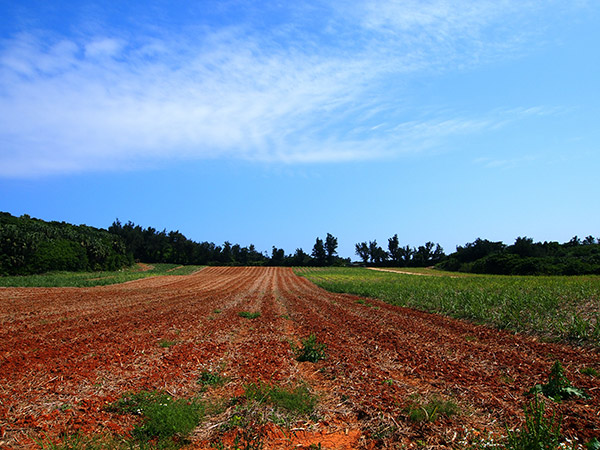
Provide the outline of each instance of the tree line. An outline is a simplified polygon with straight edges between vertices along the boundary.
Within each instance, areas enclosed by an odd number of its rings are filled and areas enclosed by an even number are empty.
[[[317,237],[311,253],[306,253],[302,248],[298,248],[293,254],[286,254],[284,249],[273,246],[270,253],[259,252],[252,244],[246,247],[226,241],[221,245],[217,245],[211,242],[196,242],[187,238],[178,231],[159,231],[152,227],[144,228],[129,221],[123,225],[118,219],[108,228],[109,232],[121,238],[135,260],[151,263],[172,263],[186,265],[225,265],[254,266],[258,265],[273,266],[317,266],[350,264],[350,260],[341,258],[337,255],[338,239],[329,233],[324,240]]]
[[[379,266],[410,267],[426,267],[435,265],[444,260],[446,256],[441,246],[430,241],[418,247],[400,246],[398,235],[396,234],[388,240],[387,251],[378,245],[377,241],[362,242],[355,244],[355,254],[360,257],[364,265]]]
[[[590,235],[583,239],[576,236],[566,243],[560,244],[556,242],[534,242],[532,238],[518,236],[513,245],[507,245],[502,242],[493,242],[486,239],[478,239],[463,246],[458,246],[457,250],[436,266],[442,270],[469,272],[484,274],[525,275],[561,275],[600,274],[600,240]]]
[[[133,259],[122,239],[107,231],[83,225],[77,226],[62,222],[47,222],[24,215],[19,218],[5,212],[0,212],[0,275],[26,275],[54,271],[83,271],[116,270],[133,263]]]
[[[258,251],[253,244],[245,247],[225,241],[221,246],[210,242],[194,242],[178,231],[159,231],[151,227],[144,228],[131,222],[123,224],[117,219],[107,230],[81,225],[77,226],[62,222],[47,222],[24,215],[17,218],[6,212],[0,212],[0,275],[23,275],[55,271],[81,271],[116,270],[139,261],[150,263],[171,263],[184,265],[345,266],[352,264],[350,259],[338,256],[338,238],[329,233],[323,238],[317,237],[310,254],[299,248],[287,255],[284,249],[273,246],[270,253]],[[397,234],[388,239],[386,250],[374,240],[355,243],[355,251],[364,266],[422,267],[434,266],[442,270],[492,274],[519,275],[557,275],[600,274],[600,239],[591,236],[581,239],[576,236],[566,243],[550,242],[535,242],[529,237],[518,237],[512,246],[479,238],[462,246],[457,246],[455,252],[447,255],[439,244],[429,241],[417,247],[401,245]]]

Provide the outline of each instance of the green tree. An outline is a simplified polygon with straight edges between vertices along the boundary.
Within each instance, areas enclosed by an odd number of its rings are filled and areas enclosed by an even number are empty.
[[[327,261],[328,265],[332,265],[335,257],[337,253],[338,242],[337,238],[327,232],[327,234],[324,245],[326,253]]]
[[[369,254],[372,264],[378,265],[382,263],[387,260],[388,256],[387,252],[386,252],[378,245],[376,240],[369,242]]]
[[[398,236],[396,233],[393,237],[388,239],[388,252],[393,263],[398,266],[400,265],[402,260],[401,255]]]
[[[327,261],[327,253],[324,244],[323,240],[317,237],[312,251],[312,255],[315,260],[315,264],[319,266],[324,266]]]
[[[367,264],[370,256],[369,247],[367,243],[366,242],[363,242],[355,244],[355,252],[362,260],[365,265]]]

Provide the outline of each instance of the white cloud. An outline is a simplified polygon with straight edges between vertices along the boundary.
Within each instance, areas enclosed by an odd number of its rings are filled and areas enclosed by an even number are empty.
[[[359,160],[385,157],[438,145],[449,136],[474,133],[499,124],[495,114],[476,119],[454,115],[410,122],[393,112],[399,107],[386,97],[386,85],[394,84],[399,77],[461,58],[455,42],[466,39],[479,49],[483,46],[482,30],[514,9],[512,2],[476,2],[463,9],[448,1],[366,3],[362,17],[354,19],[365,29],[354,42],[325,44],[321,47],[309,30],[294,31],[289,43],[280,42],[282,29],[260,34],[239,27],[204,31],[190,39],[176,35],[130,40],[117,36],[47,39],[31,34],[22,34],[0,44],[0,176],[28,176],[79,171],[114,169],[174,159],[194,159],[226,156],[261,161],[292,163]],[[328,32],[357,26],[353,20],[343,23],[339,13]],[[389,33],[395,33],[399,40],[385,44]],[[309,50],[301,50],[304,42]]]

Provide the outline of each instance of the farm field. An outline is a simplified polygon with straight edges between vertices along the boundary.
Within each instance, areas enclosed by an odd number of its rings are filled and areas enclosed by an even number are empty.
[[[391,304],[419,309],[485,324],[498,328],[533,334],[549,339],[600,347],[600,276],[510,276],[459,274],[428,269],[400,268],[365,269],[361,268],[297,268],[297,273],[306,277],[318,285],[330,291],[379,298]]]
[[[287,268],[209,267],[189,275],[146,278],[117,285],[80,288],[0,288],[0,449],[24,449],[50,448],[78,432],[83,436],[120,440],[136,432],[145,417],[113,406],[137,393],[160,391],[170,399],[193,399],[203,405],[200,424],[190,434],[184,448],[311,448],[336,449],[396,447],[481,448],[506,437],[506,428],[522,427],[524,406],[531,400],[524,394],[535,385],[547,382],[551,365],[560,360],[570,381],[590,397],[560,401],[544,400],[547,410],[563,416],[562,435],[583,443],[600,435],[600,360],[597,347],[544,342],[535,337],[511,333],[355,295],[328,292]],[[310,335],[325,346],[325,358],[314,362],[297,360]],[[393,277],[398,284],[437,281],[429,277],[372,272],[376,276]],[[281,404],[282,392],[295,392],[304,400],[301,407]],[[305,272],[307,276],[327,278],[326,273]],[[161,444],[151,440],[144,449]]]

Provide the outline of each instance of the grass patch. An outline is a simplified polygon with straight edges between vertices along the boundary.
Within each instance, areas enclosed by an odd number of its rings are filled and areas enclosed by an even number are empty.
[[[155,443],[158,448],[178,448],[187,443],[187,437],[199,424],[204,414],[204,405],[196,399],[176,399],[165,393],[153,391],[143,391],[126,395],[107,408],[108,411],[124,414],[133,414],[142,416],[142,423],[136,426],[132,433],[133,439],[139,443],[144,444],[151,442]]]
[[[307,338],[301,340],[301,346],[297,347],[292,343],[290,342],[297,361],[302,362],[313,362],[313,363],[326,358],[326,344],[317,342],[316,336],[314,334],[310,334]]]
[[[550,339],[600,346],[600,315],[596,304],[600,299],[600,276],[509,276],[483,275],[458,277],[440,276],[417,276],[398,273],[375,271],[362,268],[298,268],[296,273],[309,279],[319,286],[332,292],[353,294],[365,298],[378,298],[390,304],[427,311],[520,332],[535,333]]]
[[[259,312],[254,312],[242,311],[238,313],[238,316],[249,319],[255,319],[261,316],[261,313]]]
[[[260,404],[265,403],[275,407],[276,408],[285,410],[293,415],[300,415],[304,416],[309,415],[313,412],[317,402],[317,399],[310,392],[306,385],[300,385],[293,388],[287,388],[276,386],[270,386],[262,383],[246,385],[244,397],[250,401],[254,401]]]
[[[225,431],[234,430],[260,430],[266,423],[273,423],[285,428],[289,428],[294,423],[300,419],[314,419],[314,411],[318,400],[304,383],[293,387],[288,386],[284,387],[259,382],[246,385],[242,396],[232,399],[227,418],[221,425],[221,430]]]
[[[204,387],[215,386],[220,386],[226,383],[230,379],[223,376],[219,373],[205,370],[200,373],[200,375],[198,379],[198,383]]]
[[[204,266],[179,266],[175,264],[153,264],[151,269],[146,271],[141,271],[138,266],[135,266],[118,271],[90,272],[53,272],[39,275],[17,276],[0,276],[0,286],[5,287],[89,287],[116,284],[148,277],[170,275],[188,275],[202,268]]]
[[[160,347],[165,348],[169,348],[173,346],[178,342],[174,340],[161,339],[158,344]]]
[[[457,404],[450,400],[444,400],[438,397],[434,397],[427,401],[422,400],[419,396],[413,396],[409,404],[405,409],[405,411],[409,419],[414,422],[435,422],[441,417],[450,417],[459,413],[459,408]]]
[[[581,370],[581,373],[587,375],[591,377],[596,378],[600,377],[600,372],[599,372],[595,369],[590,367],[586,367]]]

